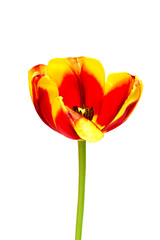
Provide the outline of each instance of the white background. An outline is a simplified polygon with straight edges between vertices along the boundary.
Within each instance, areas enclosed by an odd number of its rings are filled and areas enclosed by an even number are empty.
[[[106,134],[102,140],[93,144],[87,144],[86,193],[83,232],[83,240],[160,240],[160,232],[160,140],[160,76],[159,72],[160,62],[160,46],[159,28],[160,20],[158,0],[146,1],[137,0],[133,1],[103,1],[99,0],[63,1],[40,1],[24,1],[2,1],[0,8],[0,22],[1,26],[0,49],[1,82],[0,89],[0,136],[1,140],[0,157],[0,240],[7,240],[63,240],[70,240],[74,239],[78,185],[78,167],[77,142],[68,139],[51,130],[41,121],[36,112],[31,101],[28,88],[28,69],[40,63],[47,64],[50,59],[55,57],[86,56],[100,59],[107,73],[125,71],[139,76],[145,85],[142,97],[134,112],[126,122],[116,129]]]

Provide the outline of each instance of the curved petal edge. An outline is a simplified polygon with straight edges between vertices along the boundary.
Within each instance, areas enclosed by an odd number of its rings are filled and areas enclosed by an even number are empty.
[[[61,104],[63,111],[66,115],[68,119],[68,120],[76,132],[79,136],[81,140],[85,140],[91,143],[96,142],[103,138],[104,135],[98,127],[92,122],[84,117],[83,117],[79,114],[75,112],[71,109],[69,107],[65,106],[62,99],[64,98],[60,97],[59,100]]]
[[[132,89],[129,96],[114,119],[110,124],[102,129],[102,132],[107,132],[117,127],[127,120],[130,115],[133,111],[137,104],[142,94],[143,88],[143,84],[141,80],[140,80],[138,76],[135,76],[135,81]]]

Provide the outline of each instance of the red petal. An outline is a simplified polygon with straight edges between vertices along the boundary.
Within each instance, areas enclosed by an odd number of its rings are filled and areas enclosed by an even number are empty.
[[[32,82],[35,76],[43,76],[45,75],[47,70],[47,66],[42,64],[38,64],[40,65],[37,65],[30,69],[28,72],[29,87],[30,93],[32,100],[33,102],[33,95],[32,90],[33,84]]]
[[[91,58],[81,57],[78,58],[61,58],[53,59],[49,62],[48,67],[48,73],[51,77],[57,84],[59,92],[59,95],[63,97],[64,104],[72,109],[74,105],[75,106],[81,107],[83,104],[89,108],[93,107],[96,115],[100,110],[104,94],[105,76],[104,70],[102,64],[97,60]]]
[[[52,109],[48,93],[48,91],[42,88],[39,88],[39,96],[38,103],[40,111],[42,115],[45,119],[47,123],[47,125],[53,129],[53,130],[58,131],[53,120],[52,115]]]
[[[138,101],[131,103],[126,109],[124,113],[121,117],[114,121],[108,126],[103,129],[102,128],[102,132],[108,132],[112,130],[120,125],[125,121],[126,121],[129,116],[134,109]]]
[[[99,115],[97,121],[98,125],[104,126],[108,126],[109,124],[115,117],[123,105],[129,94],[134,82],[134,77],[130,75],[127,73],[113,73],[115,74],[110,74],[107,79],[105,89],[105,94],[103,100],[103,104]]]
[[[93,107],[94,109],[95,115],[97,115],[98,114],[101,107],[104,93],[105,81],[105,73],[102,65],[98,60],[90,58],[84,57],[81,57],[77,58],[79,64],[81,68],[80,71],[80,78],[83,91],[83,103],[84,105],[89,107],[89,108]]]
[[[49,78],[40,74],[36,76],[35,76],[32,81],[32,82],[33,102],[36,110],[41,119],[50,127],[54,130],[57,131],[57,130],[52,117],[52,109],[51,102],[52,102],[54,98],[58,96],[58,92],[57,87],[53,84],[55,83],[51,83]]]
[[[48,125],[49,126],[48,122],[47,122],[42,113],[39,106],[38,96],[37,89],[37,84],[40,79],[42,76],[43,75],[38,74],[40,75],[35,76],[32,80],[32,100],[35,108],[38,114],[44,123]]]
[[[57,114],[56,119],[55,117],[55,121],[57,125],[58,131],[62,134],[67,137],[75,140],[79,140],[80,138],[77,134],[72,126],[68,120],[65,114],[62,110],[62,108]]]
[[[130,115],[133,111],[139,100],[141,96],[143,88],[143,84],[142,83],[136,75],[135,77],[135,81],[132,90],[131,90],[129,95],[127,99],[120,110],[117,115],[111,123],[107,126],[102,129],[103,132],[107,132],[117,127],[127,120]]]
[[[64,58],[55,58],[57,59],[52,59],[48,64],[48,73],[53,81],[57,84],[59,92],[59,96],[62,96],[65,104],[71,108],[73,108],[73,106],[76,106],[81,107],[82,105],[80,91],[80,82],[76,72],[75,71],[71,63],[70,59]]]
[[[77,134],[72,126],[69,121],[67,117],[62,108],[62,105],[60,99],[63,97],[57,97],[53,103],[52,104],[52,116],[54,120],[56,126],[59,132],[65,136],[72,139],[79,140],[80,138]]]

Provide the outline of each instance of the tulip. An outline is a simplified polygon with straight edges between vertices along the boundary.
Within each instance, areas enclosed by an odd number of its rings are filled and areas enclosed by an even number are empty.
[[[76,235],[75,240],[81,240],[84,202],[85,182],[86,152],[86,141],[91,142],[96,142],[103,138],[104,134],[117,127],[127,120],[127,119],[134,109],[139,100],[142,93],[143,85],[138,76],[134,76],[127,73],[126,72],[109,74],[105,82],[105,72],[101,63],[95,59],[84,57],[79,57],[75,58],[56,58],[49,61],[48,65],[37,65],[29,70],[29,86],[31,98],[38,114],[45,124],[46,124],[55,131],[71,139],[78,140],[79,160],[79,190],[77,212]]]
[[[125,72],[109,74],[105,82],[105,73],[102,64],[97,60],[85,57],[79,57],[77,58],[56,58],[49,61],[48,65],[38,65],[32,68],[29,72],[29,85],[31,97],[36,110],[42,120],[51,128],[69,138],[77,140],[85,140],[89,142],[95,142],[101,139],[105,133],[115,128],[124,122],[129,116],[135,107],[142,93],[142,83],[137,76],[133,76]]]

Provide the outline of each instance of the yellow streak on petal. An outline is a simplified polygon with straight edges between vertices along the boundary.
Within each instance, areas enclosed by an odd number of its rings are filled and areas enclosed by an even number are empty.
[[[41,78],[38,83],[37,85],[37,89],[39,87],[45,89],[43,90],[47,90],[50,102],[50,103],[54,103],[52,102],[56,99],[55,98],[59,96],[59,94],[58,89],[56,83],[53,82],[50,78],[50,77],[46,75],[46,76],[41,77]]]
[[[32,82],[34,77],[39,74],[46,74],[47,66],[42,64],[35,66],[28,71],[28,77],[29,85],[29,89],[32,101],[33,101],[33,97]]]
[[[62,108],[61,103],[60,104],[61,99],[62,99],[64,98],[60,96],[56,98],[55,98],[52,105],[55,107],[52,107],[52,116],[54,123],[58,130],[56,119],[56,118],[58,114]]]
[[[32,83],[33,78],[37,75],[37,72],[31,74],[30,70],[28,73],[28,78],[29,82],[28,80],[29,86],[30,95],[31,97],[33,103],[33,96]]]
[[[92,58],[84,57],[78,57],[77,59],[79,64],[83,70],[84,71],[91,75],[93,75],[97,80],[101,86],[104,91],[105,83],[105,72],[103,66],[100,61]]]
[[[137,103],[140,98],[143,90],[143,84],[141,80],[140,80],[138,76],[135,76],[135,82],[131,91],[130,94],[122,107],[114,119],[110,124],[117,120],[118,119],[124,114],[127,107],[132,103],[137,101]],[[128,118],[131,113],[130,113],[127,118]]]
[[[67,59],[65,58],[55,58],[51,60],[50,60],[47,67],[47,73],[51,78],[54,82],[55,81],[59,89],[59,86],[60,88],[62,82],[63,82],[64,77],[69,74],[69,75],[73,75],[74,74]]]
[[[103,126],[97,123],[97,121],[98,115],[94,115],[92,121],[101,131],[105,126],[106,125]]]
[[[112,91],[114,89],[118,87],[124,86],[122,85],[130,81],[133,81],[131,75],[125,72],[120,72],[118,73],[113,73],[109,74],[105,83],[105,95]]]
[[[48,77],[47,75],[43,77],[39,80],[37,87],[38,88],[42,88],[48,92],[49,101],[51,105],[52,113],[52,118],[55,125],[57,128],[55,120],[57,114],[60,109],[60,105],[58,101],[57,103],[57,100],[56,100],[59,95],[59,93],[56,83],[51,80],[50,77]]]
[[[80,137],[80,138],[85,140],[91,143],[97,142],[97,141],[101,140],[104,136],[104,134],[90,121],[82,117],[82,118],[78,119],[80,120],[75,124],[73,121],[72,125],[77,133]]]
[[[96,121],[98,117],[98,114],[94,114],[92,121],[94,123],[97,125]]]
[[[60,103],[63,111],[66,115],[68,118],[69,122],[70,122],[74,129],[81,139],[85,140],[91,143],[96,142],[103,138],[104,135],[94,123],[87,119],[83,117],[79,114],[75,112],[71,109],[70,108],[65,106],[62,100],[64,98],[60,97],[56,99],[59,100]]]

